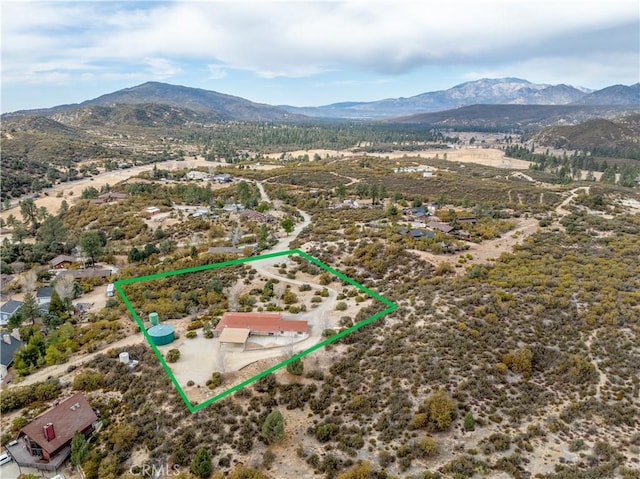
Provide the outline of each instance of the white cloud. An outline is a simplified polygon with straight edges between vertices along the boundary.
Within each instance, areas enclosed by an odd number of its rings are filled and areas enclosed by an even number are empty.
[[[570,72],[569,65],[586,74],[594,73],[598,66],[609,68],[607,75],[625,74],[638,63],[612,64],[606,58],[638,56],[637,2],[624,0],[610,2],[569,0],[563,2],[498,0],[479,2],[451,0],[439,3],[381,1],[305,2],[301,1],[136,3],[117,2],[53,3],[14,2],[3,6],[2,35],[2,60],[3,82],[18,82],[36,75],[46,63],[49,77],[94,70],[96,75],[124,75],[135,73],[140,64],[147,66],[144,71],[156,77],[169,78],[183,73],[185,65],[198,61],[206,65],[210,78],[219,79],[231,69],[241,69],[268,78],[283,76],[296,78],[345,69],[391,75],[435,65],[469,65],[468,70],[512,71],[521,66],[538,65],[559,77]],[[597,37],[596,47],[588,40]]]
[[[153,77],[158,78],[169,78],[176,75],[180,74],[182,71],[182,69],[169,60],[164,58],[147,58],[143,61],[148,67],[150,73]]]
[[[208,64],[209,79],[218,80],[226,77],[227,73],[225,69],[221,66],[220,65],[210,64],[209,66]]]

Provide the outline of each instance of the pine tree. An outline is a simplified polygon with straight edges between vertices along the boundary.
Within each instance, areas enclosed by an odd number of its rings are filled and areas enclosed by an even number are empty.
[[[266,418],[262,426],[262,434],[268,444],[278,443],[284,439],[284,419],[279,410],[273,410]]]
[[[212,464],[211,457],[209,453],[206,448],[200,448],[196,453],[192,461],[190,470],[194,474],[200,478],[204,479],[209,477],[212,472]]]
[[[74,466],[81,466],[84,459],[88,450],[88,443],[86,439],[82,433],[76,432],[72,438],[71,447],[71,464]]]

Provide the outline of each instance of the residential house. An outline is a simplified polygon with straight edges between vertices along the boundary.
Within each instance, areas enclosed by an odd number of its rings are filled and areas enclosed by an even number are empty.
[[[429,239],[434,237],[435,233],[431,231],[428,231],[420,229],[398,229],[398,233],[409,238],[416,239],[426,238]]]
[[[228,203],[224,205],[222,209],[225,211],[230,212],[238,212],[244,210],[244,206],[240,204],[236,203]]]
[[[76,259],[72,256],[66,255],[58,255],[50,261],[50,265],[52,269],[64,269],[69,267],[77,263]]]
[[[101,195],[97,198],[90,201],[93,204],[99,204],[110,203],[114,201],[118,201],[128,197],[128,195],[124,193],[110,192]]]
[[[13,315],[17,313],[24,303],[20,301],[14,300],[9,300],[0,307],[0,326],[7,325],[9,320]]]
[[[434,230],[440,231],[443,233],[447,234],[452,232],[455,228],[450,225],[447,223],[440,222],[436,221],[430,221],[426,226],[431,229]]]
[[[214,175],[213,180],[217,182],[218,183],[227,183],[232,181],[233,179],[231,175],[226,173],[222,174],[218,174]]]
[[[111,274],[110,270],[94,268],[85,268],[87,269],[75,270],[70,270],[69,272],[75,280],[86,278],[100,278],[107,279]]]
[[[24,343],[24,342],[10,334],[4,332],[0,341],[0,381],[6,377],[9,368],[13,362],[13,360],[15,353]]]
[[[197,208],[196,210],[191,213],[191,216],[195,218],[208,218],[212,216],[216,216],[211,214],[208,208]]]
[[[266,313],[262,312],[254,313],[226,312],[216,326],[214,333],[219,339],[220,343],[245,344],[249,335],[266,336],[281,336],[292,337],[305,335],[308,330],[308,322],[303,320],[287,320],[283,319],[281,313]]]
[[[456,223],[462,224],[466,224],[475,225],[477,221],[476,217],[474,216],[468,216],[464,217],[459,217],[455,219]]]
[[[150,206],[145,209],[145,214],[149,216],[152,216],[160,213],[161,211],[158,207],[154,206]]]
[[[207,173],[201,171],[195,170],[193,170],[188,172],[185,176],[187,180],[194,181],[205,181],[210,179],[210,175]]]
[[[428,207],[422,206],[418,206],[420,207],[415,207],[407,208],[402,211],[403,214],[411,219],[418,221],[424,221],[426,222],[430,215],[430,213],[427,208]]]
[[[29,467],[49,471],[57,471],[71,454],[71,442],[75,433],[79,432],[87,436],[93,432],[98,424],[98,416],[89,403],[83,393],[77,393],[67,399],[57,404],[36,418],[20,430],[16,443],[6,446],[19,466]]]
[[[40,306],[50,303],[54,291],[54,287],[41,287],[36,290],[36,303]]]
[[[398,167],[394,168],[394,173],[419,173],[423,172],[428,171],[428,169],[424,167]]]
[[[240,212],[240,216],[247,220],[255,221],[262,223],[268,223],[273,222],[277,219],[269,214],[265,214],[252,210],[245,210]]]

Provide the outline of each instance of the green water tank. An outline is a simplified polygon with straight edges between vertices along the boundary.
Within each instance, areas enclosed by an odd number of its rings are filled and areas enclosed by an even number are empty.
[[[149,319],[150,323],[154,326],[159,324],[159,316],[157,312],[153,312],[149,314]]]
[[[174,341],[175,337],[175,332],[174,327],[168,324],[159,324],[151,327],[147,330],[149,336],[155,345],[159,346],[168,344]]]

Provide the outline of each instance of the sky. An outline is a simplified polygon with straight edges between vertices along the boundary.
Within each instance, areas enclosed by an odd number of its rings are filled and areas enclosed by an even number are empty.
[[[345,101],[372,101],[386,98],[407,97],[483,78],[518,77],[537,83],[566,84],[596,89],[615,84],[632,84],[640,81],[640,5],[637,0],[473,0],[411,1],[397,0],[333,1],[269,0],[169,1],[83,2],[1,0],[1,85],[0,108],[4,112],[76,103],[151,80],[217,91],[272,105],[316,106]]]

